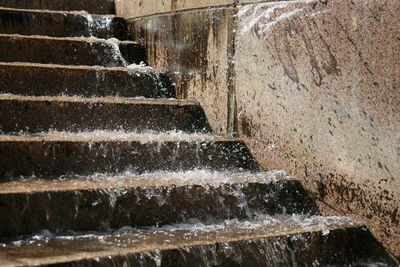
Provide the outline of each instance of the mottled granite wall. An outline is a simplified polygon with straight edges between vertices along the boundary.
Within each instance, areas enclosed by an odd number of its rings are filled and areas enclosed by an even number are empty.
[[[396,253],[400,254],[400,68],[400,0],[332,0],[330,1],[267,3],[241,7],[238,12],[238,33],[236,37],[236,87],[239,133],[247,142],[262,165],[266,169],[284,169],[302,179],[307,187],[325,204],[325,211],[336,214],[347,215],[367,223],[376,236]]]
[[[264,169],[282,169],[297,176],[319,201],[325,213],[349,216],[366,223],[380,241],[394,253],[400,256],[400,30],[400,0],[328,0],[275,2],[239,0],[230,5],[220,7],[174,11],[173,9],[161,10],[159,14],[130,19],[130,25],[135,39],[142,39],[147,47],[150,64],[160,69],[168,68],[174,78],[180,98],[195,98],[201,102],[212,125],[219,132],[237,134],[245,140]]]

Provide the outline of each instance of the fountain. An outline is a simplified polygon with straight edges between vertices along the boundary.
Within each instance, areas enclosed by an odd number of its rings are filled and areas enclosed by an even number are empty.
[[[174,88],[167,75],[146,65],[145,50],[140,43],[129,40],[125,21],[112,15],[96,15],[74,10],[78,7],[97,14],[109,14],[108,1],[47,1],[6,1],[0,2],[5,8],[0,8],[0,51],[8,51],[0,54],[0,216],[0,266],[32,266],[56,264],[70,266],[280,266],[371,265],[394,266],[394,261],[363,225],[348,218],[323,216],[308,193],[298,180],[282,171],[261,171],[245,143],[237,138],[218,134],[212,130],[199,103],[191,100],[177,99]],[[64,30],[75,28],[76,33]]]

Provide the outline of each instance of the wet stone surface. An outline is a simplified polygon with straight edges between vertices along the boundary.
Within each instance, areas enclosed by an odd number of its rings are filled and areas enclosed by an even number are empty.
[[[372,237],[362,226],[347,219],[320,217],[266,217],[257,221],[228,221],[212,224],[182,224],[156,228],[142,229],[122,228],[112,234],[90,233],[54,237],[48,231],[26,240],[3,245],[0,249],[1,263],[18,265],[39,263],[46,264],[62,262],[72,266],[85,266],[93,264],[114,265],[126,264],[151,266],[190,265],[195,264],[199,266],[217,265],[222,266],[258,266],[310,264],[322,265],[331,264],[348,264],[356,262],[381,262],[386,267],[393,263],[385,257],[385,253],[382,248],[370,242]],[[357,248],[352,247],[354,243],[360,244]],[[64,251],[70,251],[67,256]]]

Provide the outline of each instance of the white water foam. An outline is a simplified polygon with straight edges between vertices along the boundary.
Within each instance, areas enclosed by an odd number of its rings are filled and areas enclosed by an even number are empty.
[[[81,178],[92,180],[100,181],[104,180],[108,181],[125,183],[123,182],[129,180],[152,182],[160,184],[161,183],[179,185],[177,184],[215,185],[239,183],[255,183],[266,184],[277,181],[278,178],[289,179],[294,179],[294,177],[286,174],[286,172],[279,170],[273,170],[265,172],[259,172],[255,173],[247,172],[239,172],[217,171],[205,169],[196,169],[192,170],[175,172],[169,171],[164,171],[148,172],[140,174],[130,171],[115,174],[97,173],[87,176]]]
[[[20,246],[27,242],[31,243],[35,241],[57,239],[69,240],[90,238],[103,239],[107,236],[117,236],[132,235],[137,238],[150,238],[151,235],[162,234],[173,236],[175,232],[180,232],[185,231],[187,238],[194,237],[201,233],[242,231],[253,230],[261,230],[266,227],[271,228],[270,234],[281,232],[286,232],[292,229],[301,229],[304,231],[319,230],[325,235],[329,235],[332,227],[336,228],[341,227],[358,226],[361,224],[346,217],[326,216],[309,216],[300,214],[286,215],[288,214],[272,215],[260,214],[252,220],[240,220],[236,219],[222,220],[213,220],[206,222],[202,222],[197,219],[188,220],[187,222],[160,226],[152,226],[139,228],[127,226],[102,232],[96,231],[81,232],[68,230],[66,234],[56,235],[45,229],[25,239],[12,242],[15,245]]]
[[[111,29],[112,16],[98,16],[94,17],[90,14],[86,14],[88,13],[82,15],[87,21],[88,29],[91,37],[93,37],[96,32],[99,31],[107,31]]]
[[[140,69],[142,71],[146,71],[153,70],[153,68],[147,65],[145,62],[142,61],[138,64],[133,64],[135,63],[127,65],[126,68],[133,69]]]
[[[143,62],[140,62],[140,64],[128,64],[122,54],[119,47],[120,43],[118,39],[114,38],[104,39],[98,38],[95,36],[97,31],[107,31],[111,30],[112,16],[98,16],[94,17],[89,14],[83,14],[82,16],[86,18],[90,36],[89,38],[95,41],[101,40],[106,42],[104,43],[109,47],[110,51],[110,55],[114,62],[119,62],[124,67],[135,69],[140,69],[145,71],[148,70],[152,70],[152,68],[148,66]],[[90,44],[94,43],[89,41]]]
[[[90,139],[96,140],[100,139],[113,140],[119,140],[123,141],[132,140],[138,140],[142,143],[163,143],[167,140],[176,140],[180,142],[185,142],[208,141],[212,140],[218,137],[222,137],[222,135],[213,134],[195,133],[189,133],[181,131],[171,131],[159,132],[155,131],[133,132],[128,132],[121,130],[106,131],[102,130],[96,130],[92,131],[75,132],[61,131],[52,131],[39,133],[34,136],[43,136],[54,138],[61,138],[67,139],[74,138],[78,138],[92,140]]]

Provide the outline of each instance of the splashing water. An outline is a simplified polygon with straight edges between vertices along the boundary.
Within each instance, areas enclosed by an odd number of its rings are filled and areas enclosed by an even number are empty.
[[[90,14],[84,14],[83,17],[86,18],[90,37],[94,37],[97,31],[109,31],[111,28],[112,19],[114,19],[110,16],[98,16],[94,17]]]
[[[296,4],[300,1],[291,1],[293,2],[273,3],[274,4],[269,3],[253,5],[245,5],[240,8],[236,16],[243,21],[240,22],[242,26],[240,31],[241,35],[253,30],[256,30],[258,35],[262,36],[267,37],[268,33],[272,31],[278,25],[283,22],[291,19],[299,15],[306,17],[313,17],[330,12],[330,10],[319,11],[317,12],[312,12],[303,7],[299,8],[296,8]],[[312,3],[313,1],[307,0],[300,3]]]
[[[113,59],[117,61],[120,61],[122,65],[124,67],[129,65],[125,59],[122,55],[122,54],[119,47],[119,41],[115,38],[109,38],[111,39],[107,39],[106,43],[110,48],[111,49],[110,54]]]
[[[78,138],[84,140],[92,141],[99,140],[119,140],[123,141],[130,140],[139,140],[142,144],[149,143],[163,143],[167,141],[174,140],[181,142],[192,142],[211,141],[225,136],[217,134],[193,133],[189,133],[181,131],[176,131],[176,130],[160,132],[157,131],[129,132],[121,130],[106,131],[104,130],[95,130],[93,131],[72,132],[66,131],[53,131],[43,132],[32,135],[34,137],[47,137],[55,140],[56,139],[66,140]],[[142,100],[143,98],[133,98]]]
[[[265,172],[254,173],[246,172],[237,172],[237,173],[225,171],[218,171],[199,169],[175,172],[165,171],[150,172],[139,174],[129,171],[117,174],[96,173],[89,176],[83,177],[86,179],[98,181],[107,180],[116,182],[120,181],[123,182],[127,180],[144,181],[151,183],[153,181],[159,184],[173,184],[178,185],[182,184],[185,185],[194,184],[198,185],[207,184],[209,185],[230,184],[241,182],[252,183],[269,183],[277,181],[277,179],[293,179],[293,176],[287,175],[284,171],[278,170],[273,170]]]
[[[119,62],[123,67],[134,68],[144,68],[147,70],[151,69],[150,67],[146,66],[144,62],[138,65],[134,64],[129,65],[125,59],[122,55],[119,46],[120,42],[118,39],[114,38],[105,39],[97,38],[97,33],[102,32],[111,31],[111,24],[114,17],[108,16],[93,16],[89,14],[83,14],[82,16],[86,18],[90,37],[89,38],[93,40],[106,40],[105,44],[110,50],[109,56],[110,56],[113,62]]]

